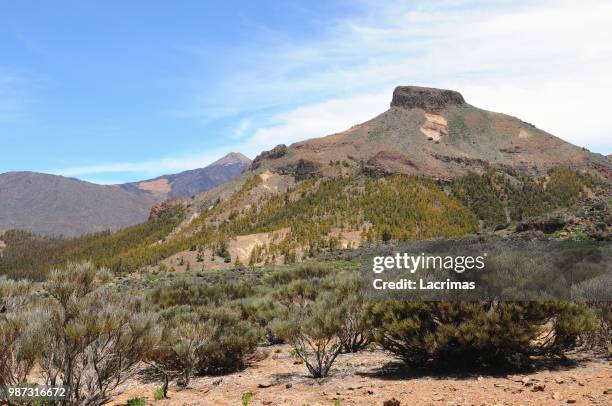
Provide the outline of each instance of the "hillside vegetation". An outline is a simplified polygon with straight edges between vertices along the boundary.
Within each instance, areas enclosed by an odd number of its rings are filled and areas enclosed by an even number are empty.
[[[194,376],[227,373],[249,367],[260,344],[288,343],[296,360],[313,379],[329,375],[339,354],[380,347],[404,362],[406,367],[445,365],[528,365],[530,356],[557,356],[584,343],[583,338],[597,327],[596,312],[584,304],[555,302],[538,303],[460,302],[406,302],[402,301],[366,302],[360,290],[359,265],[351,260],[246,270],[238,270],[157,274],[140,278],[112,279],[104,269],[97,269],[90,263],[72,264],[52,272],[46,283],[36,284],[0,279],[0,339],[4,346],[0,354],[0,387],[27,383],[33,368],[37,367],[45,381],[67,386],[69,404],[103,404],[111,398],[114,389],[146,364],[150,376],[155,376],[160,384],[160,400],[168,395],[169,382],[173,381],[185,388]]]
[[[49,268],[77,260],[90,260],[98,266],[104,266],[117,274],[125,274],[146,266],[153,266],[172,255],[186,250],[197,251],[199,257],[207,250],[229,262],[238,262],[228,251],[229,240],[240,235],[287,230],[276,234],[268,244],[256,246],[251,253],[250,265],[297,261],[339,248],[343,232],[357,234],[360,242],[399,240],[418,240],[436,237],[451,237],[477,232],[480,219],[484,228],[505,227],[509,223],[548,212],[556,208],[569,206],[585,196],[586,192],[601,186],[591,176],[559,167],[540,178],[516,177],[506,172],[489,170],[483,174],[471,174],[457,178],[448,186],[423,177],[400,175],[372,177],[360,172],[333,178],[310,178],[285,191],[251,201],[257,189],[263,187],[260,175],[250,176],[236,192],[223,201],[219,200],[210,208],[201,212],[189,225],[178,231],[177,227],[184,220],[185,211],[180,205],[164,211],[160,217],[115,233],[100,233],[73,239],[42,238],[24,232],[8,231],[3,237],[9,248],[0,262],[0,273],[13,277],[26,277],[36,280],[43,280]],[[356,243],[347,248],[356,248]]]

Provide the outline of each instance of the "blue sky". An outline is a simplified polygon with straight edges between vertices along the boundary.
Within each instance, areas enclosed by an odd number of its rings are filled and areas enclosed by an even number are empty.
[[[612,6],[609,1],[472,1],[468,0],[416,1],[225,1],[18,1],[0,1],[0,171],[29,170],[60,174],[102,183],[119,183],[203,166],[231,151],[239,151],[253,158],[261,149],[336,132],[368,119],[387,109],[393,87],[403,83],[458,89],[472,105],[515,115],[567,140],[600,153],[612,154],[612,131],[608,103],[612,89]]]

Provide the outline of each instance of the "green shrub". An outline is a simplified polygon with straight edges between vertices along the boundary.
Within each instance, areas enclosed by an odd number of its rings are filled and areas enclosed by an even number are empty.
[[[344,315],[343,322],[339,337],[342,343],[342,348],[344,352],[353,353],[367,347],[371,340],[371,335],[369,331],[366,318],[364,298],[361,289],[361,280],[355,275],[344,275],[335,277],[336,283],[333,289],[333,293],[336,299],[336,304]]]
[[[141,302],[133,297],[126,298],[117,293],[112,293],[98,286],[99,280],[96,270],[91,263],[68,264],[65,269],[52,271],[49,280],[45,287],[49,297],[40,307],[39,312],[46,320],[39,323],[38,338],[43,342],[40,346],[40,363],[43,375],[48,382],[53,382],[67,386],[67,401],[71,404],[101,404],[108,401],[113,390],[132,376],[149,350],[157,344],[157,337],[153,327],[156,322],[154,315],[140,313]]]
[[[154,400],[162,400],[166,398],[167,396],[167,390],[165,387],[161,387],[157,389],[156,389],[153,394]]]
[[[207,342],[200,352],[200,359],[197,365],[198,372],[207,374],[230,373],[244,368],[247,362],[254,354],[261,337],[261,330],[250,323],[241,319],[237,313],[226,308],[219,308],[205,311],[200,316],[213,327],[212,339]]]
[[[144,398],[140,397],[136,397],[138,398],[133,398],[128,400],[127,402],[127,406],[145,406],[146,403]]]
[[[242,405],[244,406],[248,406],[250,403],[254,395],[252,392],[244,392],[241,399],[242,401]]]
[[[243,368],[255,351],[261,335],[260,330],[247,321],[241,320],[237,312],[224,308],[218,308],[212,309],[186,307],[184,311],[181,307],[174,312],[166,313],[160,344],[149,353],[148,363],[154,367],[164,375],[164,387],[167,391],[168,380],[177,379],[180,386],[186,386],[195,374],[208,374],[229,373]]]
[[[308,281],[295,281],[288,288],[276,293],[276,297],[283,303],[284,307],[272,324],[272,328],[275,333],[290,343],[296,356],[303,361],[312,377],[317,378],[322,378],[327,376],[335,360],[342,348],[342,341],[341,337],[346,317],[341,307],[337,306],[338,302],[334,295],[326,292],[319,297],[311,297],[312,293],[307,289]]]
[[[368,321],[374,330],[374,337],[381,346],[411,366],[419,366],[442,363],[446,365],[492,363],[524,361],[529,355],[559,355],[577,345],[581,334],[595,329],[595,319],[593,314],[585,305],[562,302],[538,303],[452,302],[414,302],[390,301],[370,304],[368,308]]]

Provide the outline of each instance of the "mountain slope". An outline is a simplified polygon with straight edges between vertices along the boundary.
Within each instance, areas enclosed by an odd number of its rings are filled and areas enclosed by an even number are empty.
[[[189,196],[203,192],[236,177],[250,165],[250,159],[240,153],[231,153],[206,167],[171,175],[166,175],[150,180],[121,185],[99,185],[72,178],[31,172],[12,172],[0,174],[0,229],[22,229],[46,235],[63,235],[69,237],[106,230],[115,230],[145,221],[149,217],[151,206],[168,198]]]
[[[395,88],[390,109],[375,118],[341,133],[293,144],[288,148],[281,146],[256,158],[251,168],[256,169],[262,168],[302,178],[314,173],[333,174],[334,170],[329,161],[345,160],[344,165],[353,166],[362,166],[374,172],[420,174],[445,179],[463,175],[470,171],[481,171],[488,166],[506,167],[527,175],[544,174],[548,168],[563,165],[578,169],[588,169],[597,171],[607,178],[612,179],[609,162],[605,157],[568,143],[517,118],[476,108],[466,103],[461,95],[453,91],[409,86]]]
[[[178,197],[187,197],[201,193],[214,187],[226,182],[239,175],[250,166],[251,160],[242,154],[232,152],[222,158],[203,168],[196,169],[170,175],[163,175],[156,178],[143,181],[124,184],[120,186],[127,190],[141,194],[151,194],[159,200]]]
[[[0,229],[9,229],[18,228],[45,234],[72,236],[109,229],[114,230],[146,220],[150,207],[156,201],[150,196],[139,196],[114,185],[99,185],[71,178],[31,172],[8,172],[0,175]]]

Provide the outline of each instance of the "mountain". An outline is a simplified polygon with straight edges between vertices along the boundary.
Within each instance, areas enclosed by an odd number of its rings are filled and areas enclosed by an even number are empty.
[[[570,214],[566,225],[552,217],[543,224],[531,219],[552,214],[590,199],[586,211],[598,210],[597,230],[588,235],[593,238],[612,240],[609,204],[612,164],[604,156],[570,144],[515,117],[483,110],[467,104],[460,94],[454,91],[416,87],[398,87],[394,92],[390,109],[378,116],[343,132],[286,146],[282,144],[259,155],[246,171],[222,184],[197,195],[170,199],[156,205],[147,221],[112,234],[57,242],[42,241],[15,233],[2,236],[8,247],[0,264],[0,269],[41,278],[50,267],[63,264],[69,259],[89,259],[121,275],[139,270],[172,270],[179,271],[228,268],[269,263],[290,263],[326,254],[339,248],[356,248],[380,241],[398,241],[460,236],[476,232],[504,234],[512,233],[520,227],[549,234],[559,232],[571,238],[583,238],[590,220],[578,221]],[[157,179],[168,185],[159,195],[168,196],[176,180],[167,175]],[[133,195],[153,196],[146,188]]]
[[[23,229],[43,234],[72,236],[110,229],[114,230],[146,220],[150,208],[156,201],[150,196],[140,196],[113,185],[100,185],[60,176],[29,172],[11,172],[0,174],[0,229]]]
[[[219,199],[230,199],[253,175],[259,175],[264,181],[251,201],[243,203],[246,208],[265,195],[280,193],[309,178],[335,178],[360,171],[376,177],[392,174],[418,175],[444,182],[473,173],[482,174],[491,169],[503,170],[514,184],[520,176],[534,177],[545,176],[552,168],[565,167],[575,171],[585,171],[608,182],[612,181],[612,164],[608,157],[571,144],[515,117],[478,108],[468,104],[460,93],[450,90],[410,86],[399,86],[394,90],[389,109],[377,117],[339,133],[295,143],[289,146],[280,144],[271,150],[263,152],[256,157],[247,171],[233,180],[182,203],[195,212],[202,211]]]
[[[332,174],[335,169],[328,163],[341,160],[350,167],[362,166],[367,170],[380,173],[424,174],[434,178],[446,179],[463,175],[470,171],[480,171],[489,166],[510,168],[522,174],[533,175],[545,173],[549,168],[560,166],[597,171],[607,178],[612,179],[609,162],[605,157],[568,143],[518,118],[477,108],[466,103],[462,95],[456,91],[410,86],[400,86],[395,89],[389,110],[366,122],[341,133],[296,143],[287,148],[283,144],[257,157],[251,166],[253,170],[261,168],[282,174],[289,174],[302,178],[316,173],[326,175]]]
[[[167,198],[187,197],[196,195],[228,181],[229,180],[241,174],[251,164],[251,160],[243,154],[232,152],[222,158],[203,168],[185,171],[180,173],[169,175],[163,175],[156,178],[137,182],[123,184],[121,187],[132,192],[142,195],[153,195],[158,200],[163,200]]]
[[[238,153],[230,153],[207,167],[170,175],[166,175],[150,180],[120,185],[100,185],[66,177],[32,172],[12,172],[0,174],[0,229],[23,229],[46,235],[55,235],[74,236],[106,230],[115,230],[145,221],[149,217],[151,206],[168,198],[189,196],[200,193],[229,180],[240,174],[251,163],[247,157]]]

